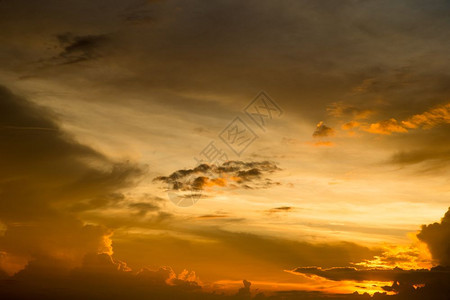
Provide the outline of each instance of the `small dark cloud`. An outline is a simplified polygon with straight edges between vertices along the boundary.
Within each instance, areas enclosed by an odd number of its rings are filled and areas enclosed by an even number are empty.
[[[251,292],[250,290],[251,284],[252,283],[244,279],[243,282],[243,284],[244,286],[238,290],[238,294],[237,292],[236,296],[246,298],[250,298],[251,296]]]
[[[202,134],[210,132],[207,128],[201,127],[197,127],[193,129],[194,132],[200,134]]]
[[[293,210],[295,208],[288,206],[283,206],[274,208],[268,210],[267,212],[271,213],[284,212],[288,212]]]
[[[106,35],[86,35],[82,36],[71,33],[66,33],[57,35],[58,42],[62,48],[62,52],[58,56],[53,59],[57,64],[71,64],[91,60],[96,59],[102,56],[100,48],[104,46],[109,39]]]
[[[334,129],[327,126],[326,126],[322,121],[318,123],[314,132],[313,133],[313,137],[318,138],[323,137],[327,137],[332,136],[335,134],[335,130]]]
[[[230,216],[226,214],[205,214],[207,215],[202,215],[197,217],[197,219],[214,219],[223,218],[227,218]]]

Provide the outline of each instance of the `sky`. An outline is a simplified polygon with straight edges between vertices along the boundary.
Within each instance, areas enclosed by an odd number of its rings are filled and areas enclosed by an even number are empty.
[[[313,0],[287,1],[77,0],[0,0],[0,296],[7,299],[251,299],[446,299],[450,293],[450,113],[449,2],[444,0]]]

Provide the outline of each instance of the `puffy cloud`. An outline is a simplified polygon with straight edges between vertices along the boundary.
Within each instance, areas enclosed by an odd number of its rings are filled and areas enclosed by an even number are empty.
[[[265,188],[277,183],[272,182],[269,178],[263,177],[281,169],[275,163],[267,161],[256,162],[228,161],[218,166],[212,165],[202,164],[192,169],[182,169],[174,172],[168,176],[159,176],[153,180],[167,183],[170,190],[181,191],[200,191],[212,187],[232,187],[255,188]]]
[[[435,259],[438,264],[445,266],[450,266],[450,207],[439,224],[438,222],[431,224],[422,226],[421,231],[416,235],[420,240],[426,243],[432,255],[433,259]]]
[[[157,270],[143,269],[137,272],[132,271],[126,264],[104,253],[100,254],[88,253],[84,258],[83,263],[80,267],[73,269],[67,269],[62,262],[46,259],[40,259],[32,261],[21,271],[7,280],[0,282],[1,287],[0,296],[6,299],[25,299],[29,298],[38,299],[77,299],[84,298],[107,299],[144,299],[148,298],[169,299],[177,299],[181,297],[188,299],[195,299],[200,295],[195,292],[201,289],[194,272],[184,271],[177,275],[170,267],[162,267]]]
[[[447,282],[450,282],[450,268],[449,263],[450,253],[448,243],[450,235],[450,228],[449,224],[450,216],[450,208],[442,219],[440,223],[435,223],[428,225],[423,225],[421,231],[416,235],[419,239],[427,244],[434,259],[442,265],[428,269],[404,269],[397,267],[393,268],[347,267],[334,267],[330,268],[312,267],[299,267],[289,272],[296,274],[302,274],[308,276],[316,276],[335,281],[351,281],[360,282],[365,281],[382,282],[393,281],[392,285],[383,287],[384,290],[397,293],[400,299],[446,299],[450,293],[450,287]],[[408,256],[415,256],[417,253],[409,253]]]
[[[313,275],[335,281],[351,281],[360,282],[365,281],[382,282],[393,281],[392,285],[381,287],[386,291],[398,293],[398,299],[446,299],[450,290],[448,283],[450,280],[450,268],[437,267],[432,269],[408,270],[404,270],[399,268],[389,269],[359,269],[346,267],[325,269],[314,267],[308,267],[304,268],[297,268],[291,272],[302,274],[309,276]]]

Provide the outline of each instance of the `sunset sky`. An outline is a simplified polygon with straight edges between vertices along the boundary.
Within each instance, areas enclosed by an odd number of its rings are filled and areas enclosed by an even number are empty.
[[[0,0],[0,299],[366,299],[450,299],[450,17],[450,3],[445,0],[293,0],[279,1],[191,0],[67,0]]]

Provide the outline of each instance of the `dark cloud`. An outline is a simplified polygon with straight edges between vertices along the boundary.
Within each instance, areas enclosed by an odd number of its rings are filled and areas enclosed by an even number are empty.
[[[442,103],[444,96],[448,94],[448,69],[446,32],[450,23],[441,15],[449,5],[443,0],[434,0],[426,5],[417,0],[392,2],[352,1],[336,4],[329,1],[286,1],[282,3],[267,1],[145,1],[139,0],[119,1],[113,6],[107,5],[105,1],[61,3],[49,0],[41,5],[19,1],[4,1],[0,17],[2,28],[8,28],[0,36],[5,46],[0,56],[5,62],[4,66],[22,73],[29,62],[50,52],[42,48],[42,43],[62,32],[71,32],[73,36],[65,46],[69,62],[97,57],[103,45],[102,32],[114,32],[109,38],[114,41],[117,50],[104,65],[116,65],[118,74],[106,77],[103,70],[86,69],[69,72],[55,71],[35,75],[57,80],[59,75],[76,87],[80,76],[87,79],[83,86],[100,86],[125,94],[138,91],[163,90],[175,92],[180,96],[175,99],[166,96],[165,104],[181,111],[197,112],[208,104],[210,114],[216,114],[224,108],[209,101],[184,101],[189,93],[222,95],[237,102],[245,101],[263,87],[284,101],[282,106],[293,114],[300,114],[309,120],[323,118],[324,108],[334,103],[341,102],[360,111],[371,110],[382,112],[382,119],[391,118],[385,114],[393,112],[401,114],[405,106],[420,108],[431,103]],[[98,97],[97,101],[112,101],[106,97]],[[439,59],[440,63],[436,65],[428,62]],[[385,107],[386,98],[390,107]]]
[[[239,298],[250,298],[251,296],[250,288],[252,283],[244,279],[243,282],[244,287],[243,287],[239,289],[237,294],[235,295]]]
[[[169,267],[162,267],[153,270],[146,267],[136,272],[129,268],[126,264],[106,254],[99,254],[87,253],[81,266],[70,271],[54,262],[48,265],[49,261],[37,260],[30,262],[25,269],[13,276],[0,280],[0,296],[6,299],[16,300],[23,299],[134,299],[203,299],[208,300],[231,299],[269,299],[273,300],[300,299],[322,300],[329,299],[371,299],[368,294],[338,294],[303,291],[285,291],[265,293],[261,292],[256,293],[251,289],[252,285],[250,281],[243,280],[243,286],[233,295],[227,295],[204,291],[196,273],[185,270],[177,274]],[[388,295],[384,293],[376,293],[372,299],[386,299],[402,300],[429,299],[446,300],[448,295],[444,293],[442,289],[436,290],[425,287],[415,287],[411,284],[416,280],[398,279],[390,286],[382,287],[387,291],[396,293],[396,295]],[[448,277],[441,277],[446,271],[448,276],[449,270],[436,269],[429,272],[437,274],[432,282],[438,282],[442,279],[448,280]],[[441,280],[441,284],[446,282]]]
[[[263,292],[259,292],[255,296],[251,288],[252,284],[247,280],[243,280],[243,286],[234,294],[228,295],[211,292],[203,291],[202,285],[195,273],[184,270],[177,275],[171,267],[162,267],[155,269],[144,268],[137,271],[130,269],[127,264],[105,253],[100,254],[86,253],[81,266],[73,269],[67,269],[59,261],[46,259],[34,260],[29,263],[25,269],[14,275],[0,280],[0,296],[6,299],[80,299],[84,298],[107,299],[182,299],[252,299],[288,299],[281,293],[269,293],[274,296],[266,296]],[[295,292],[317,297],[312,299],[335,299],[345,299],[346,295],[339,295],[304,292]]]
[[[446,266],[450,266],[450,208],[438,224],[438,222],[431,224],[422,226],[421,231],[416,235],[420,240],[426,243],[432,255],[433,259],[437,261],[441,265]]]
[[[101,49],[109,39],[106,35],[84,35],[86,36],[75,35],[72,33],[57,34],[57,38],[62,48],[62,52],[53,60],[60,64],[71,64],[85,61],[95,59],[101,57],[100,47]]]
[[[50,262],[36,260],[29,263],[26,268],[15,275],[0,282],[1,288],[0,295],[6,299],[79,299],[84,298],[107,299],[143,299],[147,298],[168,299],[178,299],[182,297],[186,299],[196,299],[199,295],[197,291],[201,289],[197,281],[195,273],[184,271],[177,275],[170,267],[162,267],[157,270],[143,269],[137,272],[132,271],[126,264],[106,254],[87,253],[83,260],[82,266],[71,270],[57,267],[57,263],[53,262],[49,265],[45,264]],[[209,295],[205,294],[208,300]]]
[[[218,166],[203,164],[191,169],[182,169],[174,172],[168,176],[160,176],[155,178],[154,181],[159,181],[168,184],[168,189],[179,191],[199,191],[203,190],[207,187],[232,187],[255,188],[266,188],[278,183],[272,182],[271,179],[265,177],[280,169],[275,163],[267,161],[255,162],[229,161]]]
[[[433,161],[435,161],[442,167],[444,166],[443,163],[446,164],[450,159],[450,150],[430,149],[422,149],[418,150],[406,151],[401,151],[393,155],[391,162],[396,164],[403,165],[410,165],[417,164],[425,162],[429,163],[428,167],[440,167],[438,166],[433,166]]]
[[[230,216],[227,214],[206,214],[208,215],[203,215],[196,217],[199,219],[212,219],[223,218],[227,218]]]
[[[314,275],[335,281],[340,281],[347,280],[360,282],[365,281],[407,281],[413,284],[418,284],[425,283],[426,280],[433,280],[437,278],[450,278],[450,269],[434,268],[430,270],[426,269],[412,270],[404,270],[398,267],[391,269],[358,269],[350,267],[336,267],[327,269],[323,269],[318,267],[305,267],[301,268],[297,268],[292,272],[308,275]]]
[[[335,130],[327,126],[322,122],[322,121],[318,123],[314,132],[313,133],[313,137],[317,138],[333,136],[335,134]]]
[[[388,161],[388,163],[403,167],[414,167],[418,170],[417,175],[443,172],[448,168],[450,161],[450,139],[448,138],[450,135],[450,126],[443,126],[439,128],[434,128],[432,134],[429,130],[423,131],[418,131],[412,132],[408,135],[402,137],[401,144],[399,147],[402,150],[397,150]]]
[[[294,208],[289,206],[283,206],[279,207],[273,208],[267,211],[267,212],[271,213],[284,212],[288,212],[294,210]]]
[[[80,144],[60,128],[53,113],[13,94],[4,87],[0,87],[0,174],[0,219],[6,228],[5,232],[0,238],[0,251],[28,259],[41,256],[57,256],[64,252],[69,264],[80,260],[87,251],[111,252],[108,237],[112,234],[108,228],[96,224],[87,225],[76,215],[80,211],[104,207],[123,200],[120,190],[130,186],[143,174],[143,169],[130,163],[116,163],[90,147]]]
[[[392,281],[392,286],[383,286],[382,288],[387,291],[396,293],[396,296],[390,296],[396,299],[444,299],[449,295],[450,289],[448,282],[450,282],[450,268],[438,267],[429,269],[413,270],[404,270],[399,268],[389,269],[359,269],[346,267],[325,269],[314,267],[308,267],[304,268],[298,268],[292,271],[293,272],[309,276],[313,275],[336,281],[345,281],[347,280],[359,282],[366,281]]]
[[[450,208],[442,219],[440,223],[435,223],[428,225],[423,225],[421,231],[416,235],[419,239],[426,243],[433,257],[440,265],[429,269],[406,270],[396,267],[391,269],[385,268],[365,268],[343,267],[335,267],[326,269],[318,267],[302,267],[294,269],[292,272],[309,276],[313,275],[335,281],[346,281],[346,280],[359,282],[364,281],[393,281],[392,285],[383,287],[384,290],[397,293],[397,299],[447,299],[450,294],[450,263],[450,250],[448,241],[450,237]]]

